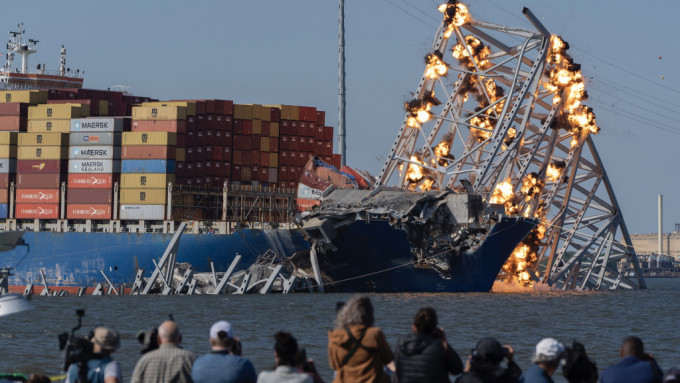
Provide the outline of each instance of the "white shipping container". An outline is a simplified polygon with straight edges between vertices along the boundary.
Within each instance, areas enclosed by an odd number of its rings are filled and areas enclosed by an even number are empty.
[[[121,146],[121,133],[113,132],[77,132],[69,134],[69,146],[112,146],[110,145]]]
[[[69,173],[120,173],[120,160],[90,159],[71,159],[69,162]]]
[[[82,118],[78,119],[72,119],[70,130],[72,132],[121,132],[124,130],[125,122],[123,118]]]
[[[16,173],[16,159],[9,159],[3,158],[5,159],[0,159],[0,173],[4,174],[7,173]]]
[[[121,146],[71,146],[69,150],[69,159],[120,159],[121,153]]]
[[[163,220],[165,216],[166,206],[164,205],[120,205],[120,219],[125,220]]]

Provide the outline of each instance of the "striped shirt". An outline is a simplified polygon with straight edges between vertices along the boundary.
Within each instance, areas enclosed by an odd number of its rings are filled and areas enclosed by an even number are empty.
[[[136,363],[131,382],[135,383],[191,383],[191,369],[196,356],[191,352],[183,349],[174,344],[170,344],[166,343],[161,345],[158,349],[147,353]]]

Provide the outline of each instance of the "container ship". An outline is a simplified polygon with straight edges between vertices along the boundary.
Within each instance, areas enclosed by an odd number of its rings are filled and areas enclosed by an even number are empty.
[[[175,252],[178,264],[189,264],[195,273],[213,273],[230,269],[236,256],[246,268],[233,275],[230,285],[249,285],[247,271],[260,264],[265,253],[283,259],[289,273],[304,276],[327,291],[489,291],[504,261],[534,225],[528,220],[505,217],[475,195],[464,193],[406,193],[394,190],[371,190],[370,176],[340,165],[340,156],[333,153],[333,128],[326,124],[324,112],[308,106],[243,104],[214,99],[160,101],[119,91],[84,89],[81,75],[66,68],[63,48],[59,73],[52,75],[39,68],[39,73],[27,74],[28,55],[35,52],[35,42],[23,43],[23,26],[14,32],[0,80],[0,231],[23,231],[22,245],[3,253],[0,266],[13,268],[8,290],[39,292],[41,284],[65,291],[106,283],[132,287],[140,270],[160,270],[156,262],[171,241],[181,221],[187,223]],[[12,71],[13,53],[22,54],[22,70]]]

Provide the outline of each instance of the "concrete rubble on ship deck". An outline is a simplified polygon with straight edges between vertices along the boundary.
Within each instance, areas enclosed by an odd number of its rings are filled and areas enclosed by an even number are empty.
[[[407,192],[396,188],[381,187],[373,190],[337,189],[325,196],[322,204],[306,213],[308,217],[303,229],[310,238],[313,250],[320,255],[336,248],[333,244],[337,231],[359,220],[370,221],[380,220],[387,221],[395,228],[406,231],[416,266],[434,268],[443,278],[450,279],[448,258],[462,253],[480,244],[488,231],[489,225],[497,219],[497,212],[493,205],[485,207],[481,195],[448,191],[424,192]]]

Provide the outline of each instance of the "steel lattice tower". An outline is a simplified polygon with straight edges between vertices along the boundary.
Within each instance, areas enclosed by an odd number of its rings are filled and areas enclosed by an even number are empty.
[[[506,214],[540,218],[541,223],[525,241],[524,251],[518,247],[500,275],[527,285],[540,281],[558,289],[590,289],[645,288],[638,260],[612,187],[592,138],[598,130],[592,111],[583,104],[587,99],[579,67],[567,55],[568,44],[553,35],[526,8],[522,11],[536,30],[527,30],[478,21],[468,15],[466,5],[451,1],[439,8],[445,16],[436,34],[431,50],[425,59],[426,68],[416,90],[414,99],[406,104],[406,115],[375,186],[390,185],[412,190],[464,189],[481,194],[490,202],[504,204]]]

